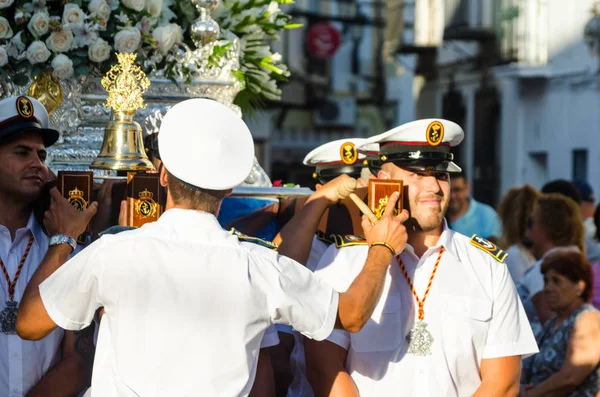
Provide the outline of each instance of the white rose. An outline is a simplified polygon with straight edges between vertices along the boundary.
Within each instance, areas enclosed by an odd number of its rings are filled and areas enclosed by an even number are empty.
[[[110,57],[111,48],[107,42],[100,38],[90,45],[88,49],[88,53],[89,59],[93,62],[102,62],[106,60]]]
[[[46,62],[50,58],[51,52],[47,49],[45,44],[41,41],[35,41],[27,48],[27,58],[31,64],[42,63]]]
[[[153,37],[157,42],[157,47],[161,54],[165,55],[174,45],[182,41],[182,31],[181,27],[175,24],[170,24],[163,26],[158,27],[152,32]]]
[[[2,9],[10,7],[14,2],[14,0],[0,0],[0,9]]]
[[[33,35],[37,37],[41,37],[47,33],[49,28],[49,15],[47,11],[40,11],[42,12],[37,12],[33,15],[28,24],[28,29],[31,33]]]
[[[54,52],[66,52],[71,50],[73,43],[73,39],[74,39],[72,31],[68,29],[64,29],[56,32],[52,32],[48,38],[46,39],[46,43],[49,49]]]
[[[163,0],[146,0],[146,11],[153,17],[157,17],[161,14]]]
[[[139,47],[141,40],[141,35],[140,31],[136,28],[128,28],[120,31],[115,35],[114,44],[115,49],[119,52],[124,53],[132,53],[136,51]]]
[[[60,79],[67,79],[73,76],[74,72],[72,60],[63,54],[58,55],[52,60],[51,65],[53,69],[53,76],[54,76]]]
[[[85,18],[85,15],[82,9],[78,5],[71,3],[67,3],[64,7],[62,22],[67,28],[76,28],[83,27],[84,22]]]
[[[0,67],[1,67],[5,66],[8,62],[8,55],[4,46],[0,46]]]
[[[108,4],[105,0],[93,0],[89,3],[88,8],[88,10],[92,13],[94,13],[99,16],[103,16],[106,20],[110,16],[111,10],[110,6]]]
[[[122,4],[126,7],[133,10],[138,12],[142,11],[145,7],[145,0],[122,0]]]
[[[3,17],[0,17],[0,39],[7,39],[12,37],[13,36],[13,32],[7,19]]]

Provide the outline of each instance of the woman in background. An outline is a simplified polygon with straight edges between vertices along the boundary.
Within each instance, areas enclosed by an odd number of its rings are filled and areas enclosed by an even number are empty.
[[[529,240],[526,235],[528,228],[528,220],[532,213],[535,204],[541,193],[531,185],[526,185],[516,188],[511,188],[503,197],[498,207],[498,215],[502,223],[503,236],[499,245],[506,248],[508,255],[506,259],[506,264],[515,284],[522,278],[527,269],[531,267],[535,261],[534,257],[529,249],[530,245]]]
[[[556,315],[547,322],[538,338],[539,353],[525,360],[523,365],[521,397],[550,397],[554,396],[583,397],[595,397],[600,389],[600,313],[589,303],[592,293],[592,276],[591,267],[582,253],[562,250],[548,255],[543,261],[541,267],[544,278],[544,291],[548,306]]]

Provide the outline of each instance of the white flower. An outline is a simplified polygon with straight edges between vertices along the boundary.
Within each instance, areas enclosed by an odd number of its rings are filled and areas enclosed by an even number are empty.
[[[157,17],[161,14],[163,0],[146,0],[146,5],[145,3],[146,11],[153,17]]]
[[[73,76],[74,72],[72,60],[63,54],[58,55],[52,60],[51,65],[53,69],[53,76],[54,76],[60,79],[67,79]]]
[[[122,4],[126,7],[133,10],[138,12],[142,11],[145,7],[145,0],[122,0]]]
[[[96,63],[102,62],[106,60],[110,57],[111,49],[110,45],[104,40],[99,37],[95,42],[90,45],[88,49],[88,53],[89,59],[93,62],[98,62]]]
[[[181,43],[183,36],[182,30],[180,26],[176,24],[170,24],[163,26],[158,27],[152,32],[153,37],[157,42],[157,47],[160,53],[164,55],[176,44]]]
[[[271,15],[280,11],[279,4],[275,1],[271,1],[267,9],[267,12]]]
[[[8,62],[8,55],[6,50],[4,46],[0,46],[0,67],[1,67],[5,66]]]
[[[72,48],[80,48],[91,45],[98,37],[98,33],[94,31],[88,29],[84,29],[78,31],[75,35],[73,42]]]
[[[11,39],[6,49],[7,52],[10,57],[15,59],[19,61],[23,60],[26,56],[26,50],[25,52],[26,47],[22,40],[21,35],[22,37],[22,31],[20,31]]]
[[[82,28],[85,18],[85,14],[81,8],[77,5],[72,3],[67,3],[64,7],[62,22],[64,28],[71,29]]]
[[[14,2],[14,0],[0,0],[0,9],[2,9],[10,7]]]
[[[28,29],[31,33],[33,35],[38,38],[44,35],[48,32],[49,26],[49,15],[47,11],[40,11],[42,12],[37,12],[33,15],[28,24]]]
[[[115,11],[119,6],[120,3],[119,0],[107,0],[107,2],[111,10],[111,11]]]
[[[282,57],[281,54],[277,53],[274,53],[271,57],[271,62],[274,63],[278,63],[282,61]]]
[[[119,14],[115,16],[116,19],[124,25],[128,25],[130,23],[130,19],[129,18],[125,13],[121,12]]]
[[[46,0],[33,0],[32,2],[32,6],[33,10],[38,11],[42,11],[46,6]]]
[[[45,44],[41,41],[34,41],[27,50],[27,58],[31,64],[42,63],[46,62],[49,58],[51,54],[49,50],[47,49]]]
[[[128,28],[120,31],[115,35],[114,44],[115,49],[119,52],[126,53],[132,53],[138,50],[141,40],[141,35],[140,31],[136,28]]]
[[[64,29],[56,32],[52,32],[48,38],[46,39],[46,43],[49,49],[54,52],[66,52],[72,49],[74,37],[72,31],[68,29]]]
[[[13,32],[10,26],[10,25],[9,21],[5,18],[4,17],[0,17],[0,39],[7,39],[12,37],[13,36]]]
[[[111,9],[107,2],[104,0],[91,0],[89,4],[88,5],[88,9],[90,12],[99,16],[103,16],[106,19],[108,19],[111,13]]]
[[[171,10],[170,6],[172,5],[172,1],[170,0],[163,0],[161,10],[159,23],[162,25],[166,24],[173,20],[177,18],[177,15]]]

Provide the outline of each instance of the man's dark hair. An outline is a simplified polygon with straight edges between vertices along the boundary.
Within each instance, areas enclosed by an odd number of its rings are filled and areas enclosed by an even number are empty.
[[[581,203],[581,196],[573,183],[567,180],[561,179],[557,180],[554,180],[547,183],[542,187],[541,192],[545,194],[550,193],[557,193],[571,199],[580,205]]]
[[[168,178],[168,191],[173,200],[176,205],[183,205],[192,209],[196,209],[212,213],[216,213],[222,200],[227,196],[228,190],[215,190],[203,189],[189,184],[176,177],[167,170],[166,170]]]

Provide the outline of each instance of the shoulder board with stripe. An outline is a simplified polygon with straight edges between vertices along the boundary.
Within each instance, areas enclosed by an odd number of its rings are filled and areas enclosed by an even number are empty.
[[[337,248],[348,247],[346,246],[366,245],[368,244],[366,239],[359,237],[351,235],[338,235],[332,234],[330,237],[334,239]]]
[[[505,259],[509,255],[501,249],[495,244],[488,240],[474,234],[470,240],[470,244],[489,254],[500,263],[504,263]]]
[[[231,234],[237,236],[239,241],[253,243],[270,249],[275,250],[278,248],[278,245],[263,239],[256,237],[254,237],[248,236],[232,228],[230,232]]]
[[[329,245],[335,243],[335,240],[332,235],[326,235],[328,234],[321,232],[323,231],[317,231],[316,236],[318,240],[323,242]]]

